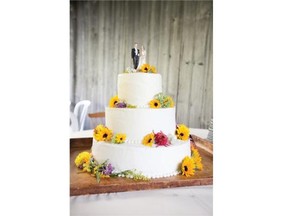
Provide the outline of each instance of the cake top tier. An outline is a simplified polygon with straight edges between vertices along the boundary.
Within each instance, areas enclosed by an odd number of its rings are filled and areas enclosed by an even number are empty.
[[[118,77],[118,97],[124,100],[129,104],[136,105],[134,106],[141,107],[148,107],[149,101],[157,94],[162,92],[162,78],[160,74],[148,73],[143,73],[139,72],[141,73],[127,73],[119,74]]]

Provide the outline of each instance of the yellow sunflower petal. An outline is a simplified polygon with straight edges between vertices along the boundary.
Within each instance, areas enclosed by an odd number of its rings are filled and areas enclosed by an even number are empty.
[[[151,66],[150,69],[152,73],[157,73],[155,66]]]
[[[152,146],[154,142],[154,133],[149,133],[151,134],[147,134],[144,138],[143,137],[142,144],[149,147],[153,147]]]
[[[161,104],[159,100],[155,99],[154,99],[150,101],[149,104],[150,108],[161,108]]]
[[[143,64],[142,66],[141,64],[140,71],[146,73],[149,71],[150,71],[150,65],[148,64]]]
[[[189,134],[190,132],[188,127],[187,127],[183,124],[179,124],[176,129],[175,134],[177,137],[177,139],[183,140],[185,141],[189,139]]]
[[[182,175],[186,175],[184,176],[189,177],[193,175],[194,175],[195,171],[195,163],[193,159],[194,158],[192,158],[188,156],[186,156],[182,161],[181,167]]]
[[[202,158],[199,153],[197,149],[195,148],[193,148],[192,151],[192,158],[193,158],[195,163],[196,169],[201,170],[203,170]]]
[[[116,104],[120,101],[117,95],[113,97],[112,97],[109,102],[109,107],[112,108],[116,107]]]
[[[78,167],[84,164],[85,163],[89,162],[91,156],[89,152],[83,152],[79,153],[75,159],[75,161],[74,161],[76,166]]]

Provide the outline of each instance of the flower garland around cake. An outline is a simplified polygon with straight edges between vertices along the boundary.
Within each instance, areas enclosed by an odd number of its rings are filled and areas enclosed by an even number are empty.
[[[112,108],[136,108],[136,106],[129,104],[128,104],[124,101],[119,99],[117,95],[115,96],[114,96],[110,99],[109,103],[109,107]]]
[[[138,69],[135,69],[131,67],[127,67],[123,72],[124,73],[134,73],[138,72],[145,73],[155,73],[153,74],[157,73],[156,67],[152,65],[145,63],[146,64],[142,64]]]
[[[144,137],[142,140],[142,144],[146,146],[151,147],[152,147],[154,143],[157,146],[155,147],[164,146],[166,147],[170,145],[173,138],[173,135],[168,137],[168,136],[161,131],[157,133],[153,132],[146,135]],[[189,139],[189,134],[190,132],[188,127],[183,124],[177,124],[176,127],[175,134],[177,139],[181,140],[186,141]]]
[[[115,144],[121,144],[125,142],[126,140],[126,134],[119,133],[113,134],[113,131],[111,130],[107,127],[101,124],[95,127],[93,134],[94,139],[97,141],[102,141],[111,142]]]
[[[171,142],[172,137],[169,137],[166,135],[161,131],[157,133],[154,133],[154,130],[153,132],[146,135],[144,137],[142,141],[142,144],[149,147],[152,147],[154,143],[157,146],[155,147],[163,146],[167,147],[168,146],[172,143]]]
[[[148,180],[148,178],[134,170],[127,170],[120,172],[114,172],[114,168],[111,163],[108,163],[108,159],[102,163],[98,163],[89,152],[82,152],[77,155],[77,156],[74,162],[76,166],[84,172],[91,173],[91,175],[96,177],[97,182],[99,183],[101,178],[119,177],[123,177],[130,178],[136,180]]]
[[[174,107],[174,102],[172,98],[172,97],[162,94],[164,93],[160,93],[156,95],[155,95],[153,99],[149,102],[149,107],[152,108],[167,108]]]
[[[149,65],[151,64],[144,63],[146,64],[142,64],[140,67],[140,72],[147,73],[157,73],[155,66]]]

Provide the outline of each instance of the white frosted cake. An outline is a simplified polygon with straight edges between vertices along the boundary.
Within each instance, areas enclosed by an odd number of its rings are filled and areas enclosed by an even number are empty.
[[[174,102],[170,96],[163,96],[162,89],[162,79],[160,74],[154,73],[148,73],[136,72],[134,73],[123,73],[118,75],[118,95],[111,99],[109,105],[105,110],[105,125],[100,129],[95,128],[92,150],[92,154],[94,158],[101,163],[107,160],[111,163],[117,172],[128,170],[137,170],[149,178],[157,178],[177,175],[180,171],[179,167],[184,157],[191,156],[190,142],[189,139],[177,139],[175,133],[176,127]],[[107,127],[115,136],[113,137],[104,131],[103,127]],[[120,140],[120,136],[116,139],[117,133],[122,136],[123,142],[113,142],[113,140]],[[96,132],[101,135],[95,135]]]

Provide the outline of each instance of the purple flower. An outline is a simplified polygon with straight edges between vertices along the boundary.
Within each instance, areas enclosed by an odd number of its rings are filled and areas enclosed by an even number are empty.
[[[114,167],[111,167],[113,166],[109,163],[110,164],[106,164],[106,166],[104,166],[103,170],[103,174],[106,175],[110,175],[114,169]]]
[[[126,108],[127,106],[125,102],[119,102],[116,104],[116,108]]]

